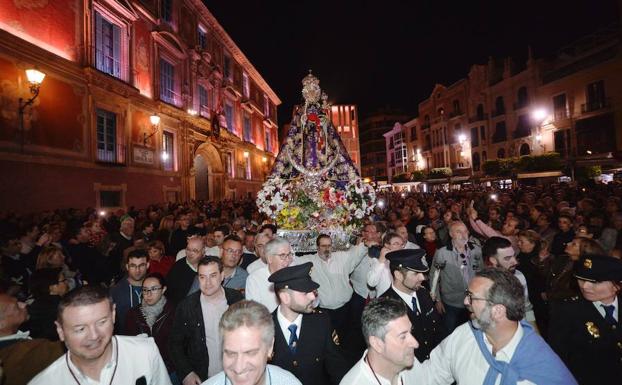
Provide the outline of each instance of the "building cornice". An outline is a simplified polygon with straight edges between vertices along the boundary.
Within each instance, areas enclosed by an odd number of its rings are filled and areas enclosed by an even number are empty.
[[[201,0],[188,0],[188,3],[194,6],[195,10],[220,39],[220,40],[232,56],[244,69],[248,74],[269,98],[276,105],[281,105],[281,100],[280,99],[263,78],[236,44]]]

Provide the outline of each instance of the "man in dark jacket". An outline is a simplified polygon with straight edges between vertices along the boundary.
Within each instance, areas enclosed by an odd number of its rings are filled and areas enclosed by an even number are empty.
[[[279,307],[272,313],[275,327],[274,348],[274,355],[271,363],[289,371],[293,374],[305,385],[315,385],[338,384],[350,367],[338,348],[338,339],[336,333],[332,327],[329,314],[314,311],[313,305],[317,297],[316,291],[320,286],[310,278],[310,271],[313,265],[310,261],[301,265],[286,267],[276,272],[269,277],[269,281],[274,283],[274,287],[280,302]]]
[[[127,272],[127,276],[123,278],[110,289],[110,294],[116,307],[115,330],[115,334],[124,334],[125,323],[125,317],[129,309],[140,304],[142,300],[142,284],[147,272],[149,265],[147,252],[142,249],[136,249],[129,253],[127,262],[125,266]]]
[[[218,332],[218,323],[222,315],[230,305],[243,299],[242,294],[237,290],[225,288],[221,286],[224,277],[222,261],[216,257],[204,257],[198,264],[197,269],[200,291],[192,294],[181,301],[177,308],[174,322],[169,339],[169,353],[176,369],[177,376],[186,384],[200,384],[209,377],[223,370],[221,348],[221,338]]]
[[[392,277],[392,286],[381,296],[392,298],[404,302],[408,309],[408,316],[412,325],[411,333],[419,343],[419,348],[414,352],[420,363],[429,358],[430,352],[447,336],[447,332],[441,320],[441,316],[436,309],[428,291],[422,284],[426,278],[424,274],[429,271],[425,257],[425,251],[421,249],[403,249],[390,252],[386,255],[389,264]]]

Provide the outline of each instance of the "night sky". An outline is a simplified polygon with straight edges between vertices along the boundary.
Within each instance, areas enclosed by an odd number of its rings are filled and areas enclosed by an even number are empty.
[[[523,62],[527,55],[527,46],[531,45],[537,58],[545,55],[585,34],[592,32],[617,20],[619,14],[617,6],[622,0],[559,0],[487,1],[465,0],[445,1],[439,0],[315,1],[277,0],[259,1],[205,0],[206,5],[284,103],[278,109],[280,126],[290,120],[292,105],[300,102],[301,80],[311,68],[333,103],[351,103],[359,105],[359,114],[364,116],[377,109],[390,106],[415,116],[418,103],[428,97],[435,83],[448,85],[466,76],[472,63],[487,63],[488,56],[499,58],[509,56]]]

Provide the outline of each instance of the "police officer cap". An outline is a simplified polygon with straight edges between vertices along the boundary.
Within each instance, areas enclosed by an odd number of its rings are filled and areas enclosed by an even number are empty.
[[[392,251],[386,254],[386,258],[390,261],[390,265],[396,267],[418,272],[424,273],[429,271],[429,268],[425,259],[426,254],[423,249],[402,249],[400,250]]]
[[[275,291],[281,289],[290,289],[296,291],[307,293],[316,290],[319,286],[319,284],[313,281],[310,276],[310,272],[313,265],[312,261],[299,265],[286,267],[272,274],[268,279],[270,282],[274,283]]]
[[[618,282],[622,281],[622,260],[612,257],[604,255],[584,255],[575,263],[574,276],[579,279],[592,282],[613,281]]]

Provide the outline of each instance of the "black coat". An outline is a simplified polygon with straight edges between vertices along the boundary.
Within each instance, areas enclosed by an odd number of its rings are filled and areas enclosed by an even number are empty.
[[[334,332],[329,316],[325,313],[318,312],[310,314],[303,314],[297,347],[295,355],[291,353],[288,342],[283,334],[277,318],[278,307],[272,314],[275,326],[275,332],[274,353],[271,364],[276,365],[292,373],[305,385],[325,385],[332,384],[337,385],[348,371],[350,366],[343,356],[339,348],[333,339]]]
[[[607,323],[592,302],[588,301],[582,297],[557,304],[552,308],[549,332],[549,343],[567,366],[581,385],[592,385],[619,384],[622,377],[622,313],[619,308],[622,303],[622,295],[618,295],[618,323],[613,326]]]
[[[176,304],[180,303],[187,295],[192,286],[194,280],[197,275],[197,272],[191,269],[186,262],[186,258],[182,258],[174,263],[166,276],[167,286],[167,290],[165,294],[167,298]]]
[[[408,314],[412,327],[411,332],[420,345],[415,351],[415,355],[420,362],[429,358],[430,353],[448,334],[446,329],[441,321],[441,317],[436,309],[428,291],[424,288],[421,288],[416,291],[418,303],[421,309],[421,313],[417,315],[408,307]],[[402,298],[391,287],[381,296],[392,298],[404,302]],[[406,304],[407,306],[413,304]]]
[[[175,315],[173,326],[170,332],[168,347],[170,357],[175,367],[178,377],[183,380],[189,373],[194,371],[204,382],[207,379],[209,360],[206,342],[205,329],[200,300],[201,291],[192,294],[179,303]],[[243,299],[242,295],[239,291],[232,289],[224,288],[226,300],[228,305],[235,303]]]

